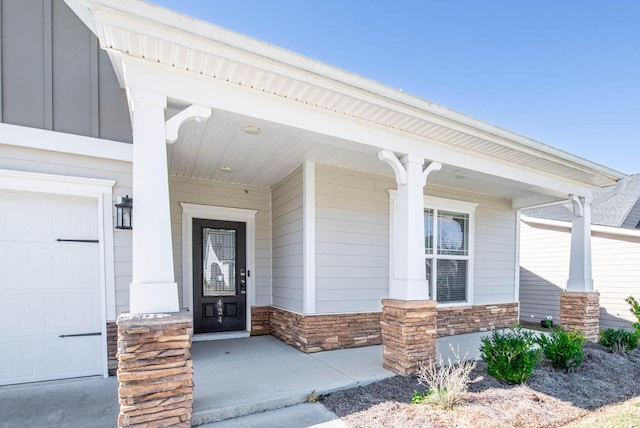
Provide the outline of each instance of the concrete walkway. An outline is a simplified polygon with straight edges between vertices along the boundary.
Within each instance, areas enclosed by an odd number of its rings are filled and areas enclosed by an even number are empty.
[[[267,426],[332,428],[344,426],[340,420],[320,404],[304,404],[306,397],[314,391],[320,394],[367,384],[394,375],[382,367],[382,346],[377,346],[304,354],[270,336],[256,337],[193,343],[192,354],[195,368],[193,418],[194,425],[214,426],[222,428]],[[115,427],[118,412],[117,393],[118,384],[115,378],[88,378],[0,387],[0,428],[29,427]],[[460,357],[479,358],[480,337],[488,333],[474,333],[437,339],[437,350],[447,361],[452,349],[459,349]]]

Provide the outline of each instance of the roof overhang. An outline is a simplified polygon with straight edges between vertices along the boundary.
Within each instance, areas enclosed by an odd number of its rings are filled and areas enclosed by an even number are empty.
[[[534,186],[537,192],[561,198],[571,193],[589,197],[592,188],[612,185],[627,175],[430,102],[268,44],[198,20],[138,0],[64,0],[99,38],[101,45],[109,54],[122,87],[138,86],[161,91],[170,98],[208,105],[220,109],[331,136],[340,141],[348,141],[403,153],[413,153],[451,165],[498,176]]]

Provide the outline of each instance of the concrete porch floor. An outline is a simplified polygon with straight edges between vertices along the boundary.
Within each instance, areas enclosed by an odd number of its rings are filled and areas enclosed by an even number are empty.
[[[304,354],[270,336],[202,342],[194,342],[192,352],[195,370],[194,382],[195,386],[192,423],[196,425],[238,417],[233,426],[251,425],[249,419],[243,420],[242,416],[254,414],[251,421],[261,417],[257,413],[303,403],[307,395],[314,391],[323,394],[373,382],[394,375],[382,367],[382,346],[377,346]],[[88,378],[0,387],[0,427],[49,427],[54,426],[77,427],[114,427],[118,414],[117,391],[118,384],[115,378],[104,379]],[[467,358],[479,358],[480,337],[488,333],[474,333],[437,339],[437,350],[446,359],[454,347],[463,356],[468,353]],[[286,425],[305,427],[314,418],[299,418],[300,425]],[[270,412],[263,415],[275,422],[278,416]],[[301,407],[302,411],[318,409],[318,406]],[[256,421],[257,426],[269,426]]]

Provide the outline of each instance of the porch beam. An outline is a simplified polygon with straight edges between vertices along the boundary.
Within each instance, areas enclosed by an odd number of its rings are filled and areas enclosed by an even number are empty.
[[[168,175],[166,151],[165,118],[166,97],[159,94],[138,89],[129,88],[127,92],[132,118],[133,142],[133,192],[134,200],[132,240],[133,253],[132,266],[132,281],[130,289],[130,312],[134,314],[178,312],[179,308],[177,288],[174,275],[169,200]]]
[[[512,209],[517,211],[526,209],[539,208],[555,205],[567,203],[568,201],[568,194],[564,197],[559,197],[540,194],[532,194],[512,199]]]
[[[543,189],[548,195],[564,197],[569,194],[591,197],[591,186],[568,179],[558,179],[552,175],[521,166],[513,166],[469,151],[451,147],[446,144],[429,138],[415,136],[379,125],[321,109],[289,99],[195,73],[176,69],[162,64],[154,63],[122,55],[122,61],[126,81],[137,87],[157,90],[161,87],[166,96],[195,104],[207,105],[213,108],[248,116],[343,140],[347,148],[359,151],[365,146],[400,153],[410,153],[442,163],[505,178]]]
[[[573,213],[571,235],[571,248],[570,257],[569,278],[567,282],[567,291],[584,292],[592,292],[594,288],[592,272],[591,231],[591,205],[589,199],[572,196],[571,200],[573,207]]]

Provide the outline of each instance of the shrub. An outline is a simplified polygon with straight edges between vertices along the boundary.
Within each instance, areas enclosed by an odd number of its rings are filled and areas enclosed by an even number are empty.
[[[580,366],[583,359],[583,345],[586,340],[585,335],[577,331],[569,332],[559,327],[552,331],[549,335],[541,334],[537,341],[540,346],[545,357],[552,362],[553,367],[569,371]]]
[[[616,330],[609,328],[600,332],[600,343],[610,349],[614,352],[619,354],[623,354],[638,347],[638,332],[630,332],[622,328]]]
[[[540,351],[536,346],[536,341],[533,333],[520,327],[516,327],[504,332],[494,331],[491,336],[482,337],[482,345],[480,349],[482,358],[487,365],[487,370],[489,374],[499,380],[514,384],[519,384],[524,382],[529,379],[539,358]]]
[[[625,301],[631,306],[630,310],[637,320],[638,321],[632,324],[639,334],[640,334],[640,302],[637,301],[633,296],[629,296]]]
[[[470,374],[477,364],[474,360],[460,359],[459,355],[459,351],[453,351],[454,361],[449,357],[446,365],[440,353],[436,359],[431,359],[424,363],[420,363],[417,372],[418,383],[426,388],[424,392],[416,391],[412,399],[412,403],[416,404],[427,403],[435,407],[449,410],[462,401],[468,389],[468,385],[470,381]]]

